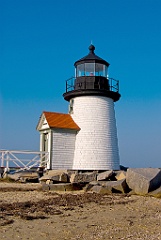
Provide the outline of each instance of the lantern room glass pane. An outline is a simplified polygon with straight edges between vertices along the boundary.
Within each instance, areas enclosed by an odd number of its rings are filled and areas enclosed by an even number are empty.
[[[95,74],[96,76],[100,76],[107,77],[107,66],[99,63],[96,63],[95,69],[96,73]]]
[[[107,69],[108,69],[106,65],[98,63],[82,63],[84,64],[77,65],[76,70],[76,77],[87,76],[100,76],[107,77]]]
[[[95,76],[95,63],[85,63],[85,76]]]
[[[77,66],[76,76],[78,77],[85,76],[85,68],[84,64],[81,64]]]
[[[106,77],[108,76],[108,69],[106,65],[102,65],[104,66],[103,69],[103,76]]]

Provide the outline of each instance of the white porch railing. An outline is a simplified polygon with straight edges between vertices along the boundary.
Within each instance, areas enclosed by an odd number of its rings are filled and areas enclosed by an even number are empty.
[[[24,150],[25,151],[18,151],[4,150],[0,150],[0,167],[5,169],[8,170],[11,168],[17,168],[19,172],[19,170],[30,170],[28,169],[39,167],[48,168],[49,164],[49,153],[47,152],[36,152]]]

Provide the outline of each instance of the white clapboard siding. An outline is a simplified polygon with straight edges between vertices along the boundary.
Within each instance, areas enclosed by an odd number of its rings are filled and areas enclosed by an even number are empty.
[[[55,129],[53,130],[52,139],[52,169],[72,169],[73,165],[74,152],[75,148],[75,142],[76,132],[75,130],[65,129]]]
[[[78,125],[81,129],[76,136],[76,141],[74,158],[73,169],[92,170],[105,170],[110,169],[117,170],[120,168],[119,159],[118,145],[116,124],[114,108],[114,101],[110,98],[99,96],[81,96],[73,99],[73,112],[71,115],[73,119]]]

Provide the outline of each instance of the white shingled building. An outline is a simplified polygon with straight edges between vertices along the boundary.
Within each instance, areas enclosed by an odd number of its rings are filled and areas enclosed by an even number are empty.
[[[50,112],[43,112],[37,125],[37,129],[40,133],[40,151],[49,151],[49,157],[50,161],[48,165],[48,169],[62,169],[85,170],[118,170],[120,166],[118,144],[114,106],[114,102],[118,101],[120,97],[119,90],[119,82],[108,77],[108,71],[109,63],[94,54],[95,47],[91,44],[89,48],[90,52],[87,56],[75,62],[75,77],[66,81],[66,91],[63,95],[65,100],[69,102],[69,113],[67,114]]]

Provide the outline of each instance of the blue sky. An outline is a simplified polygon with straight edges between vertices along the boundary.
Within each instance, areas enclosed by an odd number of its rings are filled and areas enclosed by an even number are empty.
[[[68,103],[61,97],[65,90],[65,80],[74,75],[74,62],[84,56],[88,54],[88,47],[92,41],[96,48],[95,53],[110,63],[109,72],[110,77],[120,80],[120,86],[121,100],[115,104],[116,116],[121,164],[130,167],[161,167],[161,48],[161,0],[155,0],[66,0],[0,0],[0,149],[21,150],[39,150],[39,134],[36,130],[37,123],[42,111],[68,112]]]

